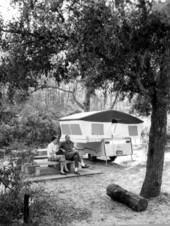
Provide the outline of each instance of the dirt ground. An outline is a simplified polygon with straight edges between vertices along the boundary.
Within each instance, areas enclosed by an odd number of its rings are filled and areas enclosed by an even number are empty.
[[[112,200],[109,196],[106,195],[106,189],[109,184],[113,183],[118,185],[129,191],[139,194],[145,176],[146,156],[145,148],[137,148],[134,150],[133,161],[130,156],[122,157],[118,157],[114,163],[110,161],[106,167],[105,161],[99,160],[95,162],[90,162],[86,160],[86,163],[93,169],[100,169],[103,173],[89,176],[77,177],[47,182],[43,185],[52,195],[58,194],[61,199],[67,200],[70,204],[75,203],[75,206],[79,208],[87,208],[92,213],[86,220],[70,222],[70,226],[84,226],[88,225],[99,226],[119,225],[136,224],[170,224],[170,174],[170,152],[165,152],[165,161],[162,188],[162,193],[159,197],[149,200],[149,204],[146,210],[142,212],[136,212],[124,205]]]

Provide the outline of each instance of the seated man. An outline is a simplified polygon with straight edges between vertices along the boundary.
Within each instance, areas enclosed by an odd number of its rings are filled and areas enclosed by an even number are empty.
[[[65,154],[66,160],[74,160],[75,162],[75,174],[79,174],[78,172],[79,162],[81,163],[81,167],[84,168],[88,168],[83,161],[83,159],[81,159],[79,152],[74,148],[74,144],[70,139],[69,135],[66,135],[65,137],[65,141],[60,144],[60,148],[61,148],[65,150]]]
[[[59,161],[60,163],[60,174],[65,175],[67,174],[63,171],[69,172],[67,168],[65,156],[64,154],[65,150],[60,149],[59,151],[59,143],[58,138],[57,136],[53,136],[51,140],[51,143],[48,145],[47,150],[48,160],[51,161]]]

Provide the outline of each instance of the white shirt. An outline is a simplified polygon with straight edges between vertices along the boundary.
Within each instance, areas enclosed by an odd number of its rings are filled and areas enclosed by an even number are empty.
[[[47,150],[47,152],[48,158],[53,156],[57,156],[56,155],[55,153],[59,150],[59,144],[55,144],[52,142],[48,145]]]

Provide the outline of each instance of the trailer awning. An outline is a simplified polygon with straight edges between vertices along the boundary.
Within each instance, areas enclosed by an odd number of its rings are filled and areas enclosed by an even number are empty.
[[[112,110],[108,110],[106,111],[99,111],[85,112],[79,113],[64,117],[60,118],[59,121],[79,121],[79,120],[91,122],[109,122],[114,123],[131,124],[139,124],[144,122],[138,118],[133,116],[129,114],[118,111]]]

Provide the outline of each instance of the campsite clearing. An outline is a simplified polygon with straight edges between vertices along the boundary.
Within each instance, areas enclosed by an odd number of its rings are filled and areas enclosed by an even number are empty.
[[[97,226],[121,225],[142,224],[170,224],[170,214],[169,216],[170,206],[170,152],[165,152],[165,161],[162,188],[162,193],[159,197],[149,200],[149,204],[146,211],[140,212],[139,213],[134,211],[122,204],[112,200],[106,194],[106,188],[109,184],[114,183],[119,185],[129,191],[139,194],[145,176],[146,156],[146,152],[144,148],[134,150],[133,161],[130,156],[118,157],[114,163],[109,162],[107,167],[105,161],[99,160],[95,162],[87,162],[91,165],[91,169],[99,169],[104,173],[90,176],[69,178],[62,180],[58,180],[48,181],[42,184],[51,195],[58,195],[61,200],[67,200],[68,204],[73,205],[74,202],[75,207],[88,209],[91,213],[86,220],[70,222],[69,225],[74,226],[86,226],[90,225]]]

